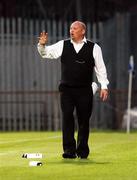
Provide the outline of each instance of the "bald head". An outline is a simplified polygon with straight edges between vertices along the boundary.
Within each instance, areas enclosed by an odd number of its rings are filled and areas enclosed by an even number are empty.
[[[70,29],[70,35],[71,39],[77,43],[79,42],[84,38],[86,30],[86,26],[83,22],[79,21],[75,21],[71,24]]]
[[[86,32],[86,27],[85,23],[84,23],[81,21],[75,21],[70,25],[78,24],[76,25],[81,26],[81,28],[85,30]]]

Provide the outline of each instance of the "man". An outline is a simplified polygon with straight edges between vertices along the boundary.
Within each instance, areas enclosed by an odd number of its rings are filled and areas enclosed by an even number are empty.
[[[101,48],[97,44],[90,41],[86,39],[85,35],[86,31],[86,27],[84,23],[79,21],[76,21],[71,24],[70,29],[70,39],[60,41],[50,46],[46,46],[48,35],[47,33],[43,32],[40,34],[38,46],[38,50],[40,54],[43,58],[54,59],[61,57],[61,81],[59,87],[61,102],[62,115],[63,119],[62,125],[63,137],[63,148],[64,152],[62,156],[65,158],[77,158],[75,157],[83,158],[87,158],[89,154],[88,138],[89,136],[89,120],[92,112],[92,108],[93,92],[91,87],[92,81],[93,71],[94,69],[98,80],[101,85],[100,97],[104,102],[108,96],[108,91],[107,86],[109,82],[107,78],[106,68],[103,60]],[[74,129],[75,131],[74,122],[74,118],[73,114],[75,108],[76,110],[78,122],[78,132],[77,143],[74,137]]]

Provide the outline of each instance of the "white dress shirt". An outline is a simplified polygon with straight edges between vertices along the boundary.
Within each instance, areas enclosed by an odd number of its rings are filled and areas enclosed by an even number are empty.
[[[101,89],[107,89],[107,84],[108,86],[109,82],[107,78],[107,74],[105,65],[103,60],[102,51],[100,47],[100,46],[95,43],[95,44],[93,48],[93,55],[95,62],[95,68],[94,66],[95,73],[97,77],[98,81],[101,85]],[[42,57],[43,58],[51,59],[55,59],[59,58],[62,54],[64,44],[64,40],[62,40],[52,45],[46,46],[40,46],[42,45],[38,44],[38,51]],[[87,43],[87,41],[85,37],[84,38],[80,43],[75,43],[72,39],[71,42],[73,45],[76,52],[76,53],[80,52],[78,51],[83,47],[84,43]]]

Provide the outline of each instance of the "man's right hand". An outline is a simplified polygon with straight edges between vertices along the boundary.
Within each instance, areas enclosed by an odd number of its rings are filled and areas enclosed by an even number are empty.
[[[48,40],[48,33],[42,32],[40,34],[39,40],[39,44],[43,46],[45,46]]]

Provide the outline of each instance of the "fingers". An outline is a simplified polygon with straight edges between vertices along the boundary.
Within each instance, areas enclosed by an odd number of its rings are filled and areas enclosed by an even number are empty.
[[[108,97],[108,90],[106,89],[102,89],[100,92],[100,98],[103,100],[101,101],[106,101]]]
[[[37,38],[39,38],[39,42],[41,45],[45,45],[47,43],[48,39],[48,33],[47,33],[43,31],[44,32],[41,32],[39,37]]]
[[[41,32],[39,37],[37,38],[41,39],[39,38],[43,38],[47,39],[48,35],[49,34],[45,32]]]
[[[47,33],[44,31],[43,30],[40,34],[40,36],[47,36],[49,34]]]

